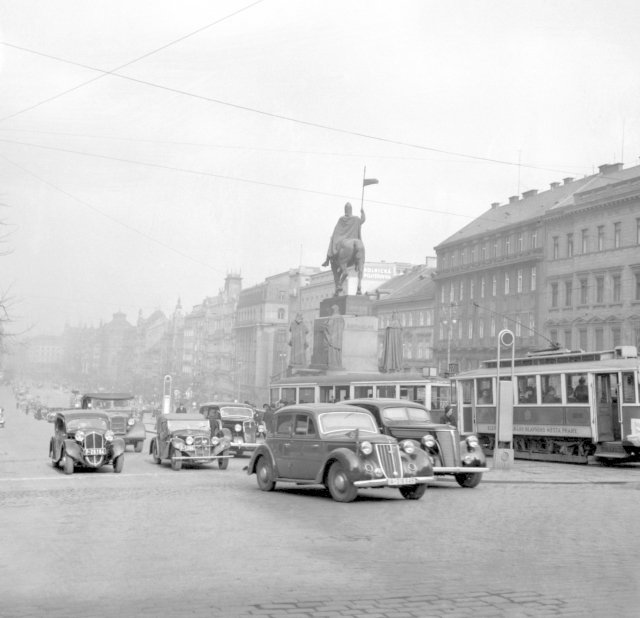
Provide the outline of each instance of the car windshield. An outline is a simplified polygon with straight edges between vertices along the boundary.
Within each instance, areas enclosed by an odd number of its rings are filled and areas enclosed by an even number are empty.
[[[321,432],[325,434],[352,431],[356,429],[370,433],[378,433],[378,431],[373,418],[370,414],[362,412],[348,412],[342,411],[340,412],[330,412],[319,414],[318,419]]]
[[[382,417],[384,421],[392,423],[401,422],[418,423],[433,422],[429,411],[419,408],[401,406],[403,407],[394,407],[384,408],[382,411]]]
[[[111,400],[91,399],[91,407],[94,409],[110,410],[111,409],[120,409],[131,408],[133,404],[132,399],[124,400]]]
[[[210,427],[208,419],[201,420],[193,419],[187,419],[185,420],[173,420],[167,421],[167,427],[169,432],[174,432],[174,431],[191,429],[196,430],[209,430]]]
[[[76,418],[67,422],[67,432],[74,432],[80,430],[86,431],[89,430],[99,430],[106,431],[108,428],[107,420],[103,418]]]
[[[233,407],[229,406],[220,408],[221,418],[236,417],[244,417],[249,419],[253,419],[253,412],[251,409],[242,407]]]

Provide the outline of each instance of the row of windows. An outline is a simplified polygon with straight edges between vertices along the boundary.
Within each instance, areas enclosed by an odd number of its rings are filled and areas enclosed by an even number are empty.
[[[381,314],[378,318],[378,328],[383,329],[391,325],[391,323],[394,319],[394,315],[402,327],[429,326],[433,325],[433,309],[424,309],[426,310],[399,312],[395,312],[391,314]]]
[[[549,331],[550,339],[568,349],[599,350],[611,349],[623,344],[623,333],[620,324],[602,325],[580,327],[576,329],[568,328],[551,328]],[[625,343],[640,346],[640,326],[638,326],[624,336]]]
[[[439,327],[439,337],[440,341],[451,340],[471,340],[475,337],[482,340],[486,337],[495,337],[499,330],[509,328],[518,337],[530,337],[535,333],[535,318],[533,312],[522,314],[516,314],[514,318],[504,317],[500,319],[493,317],[489,319],[460,319],[442,320]]]
[[[498,238],[459,249],[446,253],[442,256],[442,268],[446,269],[484,262],[501,257],[524,253],[526,251],[535,250],[538,246],[538,234],[536,229],[526,233],[520,232],[513,235]]]
[[[607,225],[598,225],[596,229],[595,244],[592,250],[592,241],[590,235],[590,230],[587,228],[581,230],[578,238],[574,238],[574,233],[567,233],[565,241],[565,253],[563,257],[573,257],[576,253],[576,243],[579,239],[580,253],[585,255],[595,249],[595,251],[603,251],[609,249],[620,249],[623,245],[623,227],[622,222],[618,221],[613,223],[610,229],[611,236],[608,235]],[[561,240],[560,236],[553,236],[552,241],[552,259],[558,259],[561,257]],[[635,231],[635,244],[640,246],[640,218],[637,217]]]
[[[448,302],[452,303],[464,301],[467,296],[470,300],[491,296],[495,297],[499,292],[505,295],[513,293],[534,292],[537,286],[537,268],[533,266],[529,268],[519,268],[514,271],[508,271],[480,277],[479,279],[462,279],[458,282],[453,282],[441,285],[441,304]]]
[[[602,304],[606,302],[621,303],[623,296],[622,292],[623,282],[621,274],[600,274],[591,278],[586,276],[578,278],[577,300],[579,305]],[[560,304],[560,291],[564,292],[564,307],[572,307],[575,301],[576,292],[573,279],[562,282],[550,282],[551,308],[558,308]],[[636,301],[640,301],[640,272],[634,272],[633,279],[634,293],[633,297]]]

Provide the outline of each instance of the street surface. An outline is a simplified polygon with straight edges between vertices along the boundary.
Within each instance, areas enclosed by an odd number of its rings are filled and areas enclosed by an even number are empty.
[[[371,618],[498,616],[640,616],[640,539],[636,527],[640,502],[640,465],[611,468],[516,461],[512,471],[491,470],[476,489],[462,489],[451,480],[434,483],[421,501],[406,501],[394,490],[363,490],[352,504],[334,503],[325,490],[279,485],[272,494],[258,491],[255,478],[243,472],[249,457],[234,458],[225,472],[213,465],[174,472],[168,462],[155,466],[148,453],[148,439],[141,454],[128,449],[123,474],[114,474],[111,467],[68,475],[52,467],[47,454],[52,425],[17,411],[10,388],[0,387],[0,403],[5,409],[6,427],[0,431],[0,617],[150,616],[330,618],[360,616]]]

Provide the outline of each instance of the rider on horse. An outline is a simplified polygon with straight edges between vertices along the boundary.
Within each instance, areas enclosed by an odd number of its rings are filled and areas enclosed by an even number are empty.
[[[361,239],[361,227],[365,220],[365,213],[361,208],[361,217],[352,215],[352,205],[348,202],[344,206],[345,215],[340,217],[335,227],[332,235],[330,241],[326,259],[322,266],[326,267],[330,264],[331,258],[337,255],[341,242],[346,239]]]

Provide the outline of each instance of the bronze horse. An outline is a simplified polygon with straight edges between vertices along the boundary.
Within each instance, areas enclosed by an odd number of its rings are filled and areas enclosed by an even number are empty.
[[[334,276],[335,290],[334,296],[339,296],[343,293],[344,285],[348,275],[348,269],[354,266],[358,277],[357,295],[362,295],[361,284],[364,270],[365,258],[365,248],[363,242],[359,239],[344,239],[338,243],[337,251],[330,259],[331,268]]]

